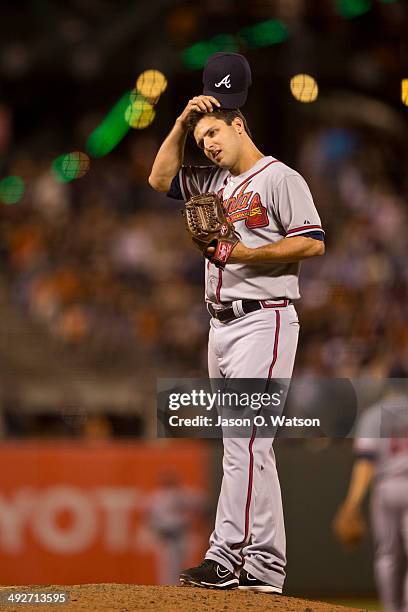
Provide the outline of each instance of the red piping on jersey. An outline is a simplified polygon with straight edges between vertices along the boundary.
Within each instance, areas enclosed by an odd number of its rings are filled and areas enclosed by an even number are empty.
[[[209,298],[207,290],[208,282],[206,282],[205,285],[205,295],[206,301],[209,301]],[[207,262],[207,279],[208,277],[210,263],[209,259]]]
[[[237,186],[229,197],[233,197],[237,190],[243,185],[247,183],[257,174],[261,172],[269,166],[274,163],[280,162],[278,160],[272,160],[260,169],[248,177]],[[223,270],[219,269],[219,275],[217,288],[216,293],[216,298],[218,305],[220,302],[220,294],[222,286],[222,271]],[[228,214],[228,211],[225,212]]]
[[[276,320],[275,340],[274,344],[273,355],[273,357],[271,365],[269,369],[268,376],[268,380],[270,380],[272,376],[273,368],[275,364],[277,359],[278,349],[278,345],[280,326],[280,314],[279,310],[275,310]]]
[[[320,225],[305,225],[307,226],[303,226],[296,228],[294,228],[288,231],[287,230],[287,235],[296,232],[301,231],[306,229],[309,230],[315,230],[315,229],[320,230],[323,232],[324,231]]]
[[[219,276],[218,283],[216,291],[216,298],[218,305],[220,302],[220,293],[222,285],[222,273],[223,271],[220,267],[219,269]]]
[[[233,197],[236,191],[242,186],[247,183],[257,174],[261,172],[269,166],[274,163],[278,163],[280,161],[278,160],[272,160],[260,169],[242,181],[233,191],[229,197]]]
[[[256,434],[256,425],[253,425],[252,433],[248,449],[250,457],[249,468],[248,488],[247,493],[247,498],[245,510],[245,528],[243,541],[238,545],[233,546],[233,548],[243,547],[247,540],[249,532],[249,513],[252,496],[253,474],[253,453],[252,449]],[[268,373],[268,381],[271,379],[274,366],[276,362],[278,353],[278,346],[280,327],[280,313],[277,309],[275,312],[276,318],[275,337],[273,351],[273,358]],[[257,413],[257,416],[260,412],[260,409]]]

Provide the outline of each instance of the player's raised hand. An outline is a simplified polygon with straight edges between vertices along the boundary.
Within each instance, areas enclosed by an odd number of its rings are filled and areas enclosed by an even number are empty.
[[[178,118],[181,122],[185,122],[188,115],[191,111],[195,111],[204,113],[208,112],[212,112],[214,108],[218,108],[221,106],[218,100],[212,96],[202,95],[197,96],[189,100],[186,106]]]

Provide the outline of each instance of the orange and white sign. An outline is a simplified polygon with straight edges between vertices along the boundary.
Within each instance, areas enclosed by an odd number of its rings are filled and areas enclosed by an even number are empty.
[[[181,486],[197,491],[208,492],[209,449],[206,445],[184,441],[166,441],[162,443],[77,443],[67,442],[2,444],[0,449],[0,572],[2,584],[68,584],[90,582],[113,582],[153,584],[157,581],[157,570],[154,550],[144,528],[144,516],[150,495],[157,487],[162,474],[169,470],[176,476]],[[205,538],[203,533],[188,561],[194,562],[201,559]]]

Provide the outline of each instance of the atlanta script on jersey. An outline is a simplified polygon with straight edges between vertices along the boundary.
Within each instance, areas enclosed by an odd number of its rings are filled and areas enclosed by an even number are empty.
[[[300,174],[271,156],[261,158],[251,169],[235,177],[226,169],[215,166],[182,166],[178,174],[173,180],[168,196],[186,201],[194,195],[210,192],[216,192],[222,200],[227,217],[234,223],[235,230],[246,247],[254,248],[278,241],[285,237],[305,236],[324,241],[324,232],[308,186]],[[206,301],[216,304],[246,299],[274,299],[287,298],[292,300],[300,298],[298,282],[300,263],[227,264],[224,270],[219,270],[209,262],[206,266]]]

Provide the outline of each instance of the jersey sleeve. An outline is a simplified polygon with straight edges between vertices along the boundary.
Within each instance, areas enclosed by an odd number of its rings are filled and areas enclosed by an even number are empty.
[[[377,407],[366,410],[361,416],[357,423],[354,441],[354,453],[357,459],[362,459],[374,460],[378,457],[380,442],[380,433],[381,429],[380,425],[381,415]]]
[[[305,180],[298,174],[291,174],[284,177],[273,190],[273,204],[276,215],[281,225],[286,237],[301,236],[311,237],[320,240],[324,240],[325,235],[321,225],[321,221],[313,201],[311,193]]]
[[[177,175],[173,178],[170,189],[167,194],[168,197],[180,200],[188,200],[194,195],[198,195],[210,191],[210,184],[216,170],[216,166],[182,166]]]

